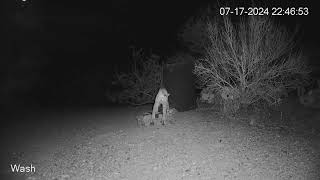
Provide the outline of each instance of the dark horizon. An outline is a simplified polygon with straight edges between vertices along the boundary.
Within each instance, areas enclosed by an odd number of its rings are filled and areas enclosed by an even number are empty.
[[[5,39],[7,52],[3,53],[5,58],[9,57],[16,60],[3,61],[4,66],[3,71],[10,72],[10,68],[15,68],[14,64],[19,62],[18,58],[23,58],[34,67],[35,73],[30,78],[36,81],[27,96],[35,96],[37,100],[43,103],[61,98],[61,101],[72,96],[71,101],[81,101],[79,97],[87,96],[85,99],[92,99],[92,103],[96,101],[103,104],[103,91],[110,85],[115,67],[125,71],[130,64],[130,56],[129,47],[133,46],[149,50],[165,59],[179,52],[184,50],[177,37],[178,32],[187,19],[200,13],[202,8],[206,8],[209,1],[190,2],[174,1],[144,1],[134,2],[127,0],[106,2],[99,4],[84,2],[58,2],[34,0],[30,1],[16,0],[17,4],[8,4],[7,13],[7,25],[2,34]],[[292,6],[296,3],[296,6],[304,6],[310,8],[310,15],[303,17],[291,16],[281,17],[281,23],[293,27],[299,23],[304,36],[301,41],[308,51],[313,54],[318,51],[320,37],[315,35],[319,32],[319,27],[314,24],[319,14],[315,9],[315,5],[292,2],[288,3],[282,2],[269,2],[267,6]],[[45,96],[53,96],[46,100]],[[10,74],[3,76],[11,78]],[[8,80],[13,82],[16,80]]]

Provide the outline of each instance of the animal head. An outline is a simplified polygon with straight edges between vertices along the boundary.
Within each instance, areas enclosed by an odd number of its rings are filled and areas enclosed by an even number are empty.
[[[309,106],[315,102],[315,97],[313,96],[313,92],[311,89],[307,94],[299,97],[299,100],[302,105]]]
[[[170,95],[166,89],[165,88],[161,88],[160,90],[164,96],[168,97]]]

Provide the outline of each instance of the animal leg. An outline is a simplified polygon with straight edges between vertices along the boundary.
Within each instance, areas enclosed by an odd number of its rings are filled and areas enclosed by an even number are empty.
[[[156,101],[154,104],[152,114],[152,118],[155,119],[155,114],[158,112],[159,102]]]
[[[163,114],[162,119],[164,126],[166,123],[166,121],[168,109],[168,103],[166,102],[164,102],[162,106],[163,106],[162,110],[163,108]]]

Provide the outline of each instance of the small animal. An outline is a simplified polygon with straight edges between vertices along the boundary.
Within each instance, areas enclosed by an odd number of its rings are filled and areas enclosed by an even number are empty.
[[[320,108],[320,89],[313,89],[315,90],[311,90],[306,94],[304,95],[299,97],[299,100],[301,104],[307,107],[318,108]]]
[[[202,90],[200,94],[200,101],[210,103],[214,103],[215,97],[215,92],[209,88],[208,87],[203,89]]]
[[[169,94],[165,88],[160,88],[157,95],[155,99],[155,102],[153,108],[152,114],[152,118],[155,119],[157,117],[155,117],[159,109],[160,104],[162,107],[162,113],[163,111],[162,120],[162,124],[165,125],[166,123],[167,114],[169,110],[169,105],[168,98],[170,94]]]

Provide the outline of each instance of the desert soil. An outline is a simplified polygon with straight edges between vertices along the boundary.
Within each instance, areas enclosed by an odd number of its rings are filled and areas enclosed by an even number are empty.
[[[272,126],[262,125],[257,118],[251,126],[249,116],[225,116],[218,112],[193,110],[174,114],[172,122],[165,126],[137,127],[135,116],[152,109],[148,106],[136,108],[125,107],[97,109],[93,110],[83,109],[64,111],[32,113],[21,121],[14,120],[1,131],[4,132],[1,153],[1,179],[66,180],[174,180],[206,180],[235,179],[251,180],[292,179],[315,180],[320,178],[320,135],[314,132],[296,130],[287,126],[276,125]],[[35,173],[10,173],[10,164],[32,165],[36,168]]]

